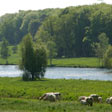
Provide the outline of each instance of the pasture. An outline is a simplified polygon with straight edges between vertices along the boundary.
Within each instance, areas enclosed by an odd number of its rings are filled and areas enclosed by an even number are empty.
[[[21,78],[9,78],[3,77],[5,78],[0,78],[0,111],[5,112],[49,112],[99,112],[111,112],[112,108],[112,106],[108,104],[105,103],[105,99],[108,97],[112,96],[112,91],[111,86],[112,88],[112,82],[110,81],[100,81],[82,80],[78,80],[68,79],[70,80],[62,79],[46,79],[34,81],[30,81],[26,82],[22,81]],[[83,95],[88,96],[91,94],[93,94],[95,93],[103,97],[103,103],[101,104],[96,104],[98,103],[93,104],[93,107],[90,107],[82,105],[78,102],[78,97]],[[38,99],[43,93],[47,93],[45,92],[61,92],[62,96],[62,97],[61,101],[54,102],[40,101]]]

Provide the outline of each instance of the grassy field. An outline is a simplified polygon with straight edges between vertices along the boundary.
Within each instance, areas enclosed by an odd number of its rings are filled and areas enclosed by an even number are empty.
[[[99,66],[99,62],[98,58],[90,57],[83,57],[79,58],[65,58],[57,59],[53,59],[52,63],[54,66],[67,67],[101,67]],[[20,59],[21,59],[20,55],[20,51],[19,50],[17,51],[18,52],[14,54],[12,50],[13,46],[9,46],[10,57],[9,55],[8,60],[8,64],[19,64]],[[1,55],[0,57],[0,64],[6,64],[6,60],[1,58]],[[48,67],[49,65],[49,59],[48,61]],[[19,47],[18,45],[18,50],[19,49]]]
[[[53,59],[53,64],[56,66],[60,66],[67,67],[65,66],[74,67],[99,67],[99,63],[98,58],[84,57],[86,58],[83,57],[81,58],[72,58],[58,59]]]
[[[31,81],[25,82],[20,79],[22,78],[7,78],[3,77],[5,78],[0,78],[0,111],[5,112],[99,112],[112,112],[112,106],[108,104],[105,103],[105,99],[108,97],[112,96],[112,82],[110,81],[101,81],[81,80],[77,80],[69,79],[71,80],[61,79],[44,79],[40,81]],[[94,93],[98,94],[103,97],[103,103],[101,104],[94,104],[93,107],[84,106],[79,103],[77,99],[78,99],[79,96],[85,95],[87,96]],[[58,101],[54,103],[43,101],[39,101],[38,99],[43,93],[47,93],[45,92],[61,92],[62,96],[62,97],[61,101]]]
[[[98,62],[98,58],[91,58],[89,57],[85,58],[81,57],[83,58],[72,58],[58,59],[53,59],[53,64],[54,66],[65,67],[97,67],[95,68],[100,67]],[[20,59],[20,56],[16,55],[18,54],[15,54],[11,55],[8,59],[8,63],[11,64],[18,64]],[[5,60],[0,58],[0,64],[4,64],[7,62]],[[48,64],[49,66],[49,62],[48,60]]]
[[[90,57],[84,57],[86,58],[83,57],[81,58],[71,58],[57,59],[53,59],[52,63],[53,63],[54,66],[67,67],[101,67],[99,65],[98,58]],[[10,54],[12,55],[8,57],[8,63],[11,64],[19,64],[20,58],[20,57],[19,53],[15,54]],[[0,59],[0,64],[6,64],[6,60],[5,60],[1,58]],[[49,59],[48,61],[48,66],[49,64]]]

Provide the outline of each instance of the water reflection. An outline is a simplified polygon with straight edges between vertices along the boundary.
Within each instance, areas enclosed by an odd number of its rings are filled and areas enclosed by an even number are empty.
[[[112,70],[110,69],[106,69],[90,68],[78,68],[62,67],[51,67],[47,68],[45,75],[46,78],[57,79],[65,78],[66,79],[83,79],[98,80],[112,80]],[[18,68],[18,66],[12,65],[0,65],[0,77],[17,77],[22,75],[22,70],[21,72]]]

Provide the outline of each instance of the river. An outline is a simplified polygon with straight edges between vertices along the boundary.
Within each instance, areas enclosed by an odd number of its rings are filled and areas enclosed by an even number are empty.
[[[46,69],[45,78],[56,79],[63,79],[61,78],[65,79],[63,78],[68,79],[82,79],[97,80],[111,80],[112,82],[112,70],[110,69],[106,69],[102,68],[104,69],[96,68],[78,68],[62,67],[49,67]],[[12,65],[0,65],[0,77],[18,77],[22,76],[22,70],[21,72],[18,68],[18,66]]]

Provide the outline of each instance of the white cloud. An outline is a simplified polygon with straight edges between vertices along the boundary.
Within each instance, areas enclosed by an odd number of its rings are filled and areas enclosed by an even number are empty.
[[[35,10],[49,8],[62,8],[70,6],[74,6],[87,4],[100,3],[101,3],[101,0],[1,0],[0,3],[0,15],[2,15],[6,13],[13,13],[18,11],[19,10],[30,10],[28,9]],[[106,2],[107,3],[112,4],[112,0],[105,0]]]

